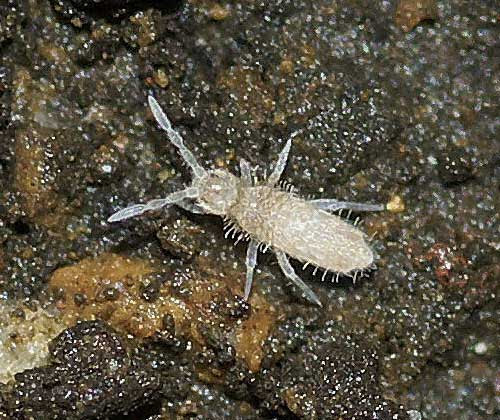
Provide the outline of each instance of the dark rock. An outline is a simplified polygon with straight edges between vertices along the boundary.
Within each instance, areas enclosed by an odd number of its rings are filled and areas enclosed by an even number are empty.
[[[185,219],[178,219],[163,227],[158,231],[157,236],[163,249],[177,258],[181,258],[188,261],[198,254],[203,247],[200,239],[200,235],[203,231],[199,226]]]
[[[7,41],[12,39],[16,34],[17,29],[22,23],[26,17],[26,0],[2,0],[0,3],[0,47]],[[1,86],[0,88],[0,94],[2,91]]]
[[[69,419],[102,418],[114,414],[125,413],[147,402],[161,388],[159,372],[135,355],[130,354],[122,340],[115,333],[101,321],[83,322],[63,332],[51,342],[49,349],[51,354],[50,365],[25,371],[16,375],[16,382],[10,385],[10,390],[2,389],[3,408],[11,419],[39,418],[50,419],[64,418]]]
[[[182,4],[183,0],[168,0],[164,1],[152,0],[51,0],[54,8],[58,12],[65,18],[68,19],[78,19],[77,26],[88,23],[94,18],[120,19],[137,10],[155,6],[165,10],[168,12],[172,12],[179,8]]]
[[[470,161],[467,157],[464,151],[455,147],[450,147],[438,157],[438,170],[441,181],[446,187],[449,187],[461,184],[469,180],[473,177],[473,172]]]
[[[406,412],[402,407],[384,398],[379,383],[377,351],[363,338],[354,333],[344,333],[341,326],[328,321],[323,330],[310,334],[299,333],[302,337],[302,343],[294,352],[285,354],[257,376],[255,383],[255,392],[262,400],[262,404],[269,409],[284,414],[289,411],[299,418],[316,419],[326,419],[343,418],[363,420],[368,418],[385,419],[409,419]],[[282,334],[290,336],[291,328],[282,328],[276,337]],[[280,354],[279,349],[274,349],[270,354]],[[283,336],[278,342],[284,343]],[[298,320],[298,326],[303,324]]]

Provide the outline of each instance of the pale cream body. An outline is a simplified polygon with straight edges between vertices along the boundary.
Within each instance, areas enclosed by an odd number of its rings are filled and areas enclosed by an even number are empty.
[[[295,195],[277,188],[264,185],[258,186],[252,186],[240,185],[237,201],[227,210],[227,217],[234,221],[241,231],[246,231],[254,240],[267,244],[273,248],[281,251],[298,260],[333,272],[348,273],[361,270],[370,267],[374,259],[373,253],[366,241],[363,232],[339,217],[317,208],[309,202]]]

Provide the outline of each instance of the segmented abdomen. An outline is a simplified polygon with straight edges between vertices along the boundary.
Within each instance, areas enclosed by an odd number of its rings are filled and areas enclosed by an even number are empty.
[[[373,261],[373,254],[365,239],[365,235],[358,229],[339,217],[318,209],[305,200],[281,190],[264,186],[242,188],[238,204],[233,207],[229,215],[239,226],[243,230],[249,233],[253,239],[267,244],[286,253],[294,258],[331,271],[347,273],[369,267]]]

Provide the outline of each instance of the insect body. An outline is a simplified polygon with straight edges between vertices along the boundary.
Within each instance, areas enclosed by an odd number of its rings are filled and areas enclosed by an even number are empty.
[[[267,186],[248,187],[243,190],[238,203],[228,213],[228,217],[236,223],[238,227],[263,243],[272,245],[274,249],[282,250],[292,257],[303,262],[335,272],[348,273],[371,265],[373,261],[373,255],[371,250],[364,240],[364,234],[354,226],[337,216],[332,215],[317,207],[313,202],[304,200],[289,193]]]
[[[205,170],[183,143],[182,137],[174,129],[155,98],[148,96],[149,105],[157,121],[193,172],[193,180],[191,186],[171,194],[164,198],[130,206],[115,213],[107,221],[115,222],[140,215],[150,210],[156,210],[168,205],[175,204],[194,212],[221,215],[228,221],[226,235],[239,233],[239,239],[249,239],[246,261],[247,270],[244,296],[247,300],[250,294],[259,246],[270,247],[275,252],[279,265],[285,276],[301,289],[308,300],[322,306],[316,294],[299,278],[288,259],[287,254],[304,263],[304,267],[310,264],[324,269],[325,274],[329,271],[346,274],[362,272],[373,264],[374,257],[362,231],[338,216],[328,213],[341,209],[360,211],[379,211],[385,209],[383,205],[339,201],[332,199],[306,200],[277,186],[287,160],[293,136],[289,139],[280,154],[273,172],[262,184],[253,185],[250,164],[242,159],[240,163],[241,175],[240,179],[226,170]]]

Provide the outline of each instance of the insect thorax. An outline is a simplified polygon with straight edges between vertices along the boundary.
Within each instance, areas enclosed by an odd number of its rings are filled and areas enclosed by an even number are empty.
[[[229,208],[235,204],[238,200],[239,178],[224,170],[217,169],[208,172],[202,177],[197,179],[193,182],[193,186],[197,188],[199,192],[197,203],[209,213],[219,215],[226,215]]]
[[[231,207],[227,216],[237,224],[240,229],[245,231],[259,242],[271,244],[272,240],[272,225],[276,215],[282,207],[287,205],[290,195],[276,188],[264,185],[256,186],[243,186],[240,190],[238,201]]]

